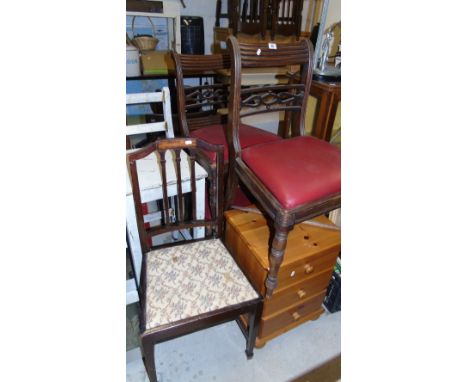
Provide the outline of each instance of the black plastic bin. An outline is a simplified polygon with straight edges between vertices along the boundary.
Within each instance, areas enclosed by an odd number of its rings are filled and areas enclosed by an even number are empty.
[[[197,54],[204,55],[204,31],[203,18],[194,16],[181,16],[181,53],[186,54]]]

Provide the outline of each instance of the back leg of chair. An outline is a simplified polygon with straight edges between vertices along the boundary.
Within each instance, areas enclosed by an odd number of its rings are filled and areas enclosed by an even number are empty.
[[[154,353],[155,349],[154,342],[150,340],[151,339],[142,335],[141,340],[142,348],[143,352],[144,362],[148,377],[151,382],[157,382],[157,378]]]
[[[246,350],[247,359],[251,359],[253,356],[253,350],[255,342],[259,327],[260,320],[263,308],[263,303],[264,302],[260,301],[249,314],[248,333],[247,339]]]

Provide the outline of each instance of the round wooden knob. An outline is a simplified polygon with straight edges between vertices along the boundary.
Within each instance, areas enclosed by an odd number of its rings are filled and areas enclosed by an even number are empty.
[[[297,295],[301,300],[306,294],[306,292],[304,290],[300,290],[298,292],[297,290]]]
[[[298,312],[294,312],[292,315],[293,319],[296,321],[301,317],[299,313]]]
[[[308,264],[306,264],[304,268],[305,269],[305,273],[308,274],[312,273],[314,269],[314,267],[312,265]]]

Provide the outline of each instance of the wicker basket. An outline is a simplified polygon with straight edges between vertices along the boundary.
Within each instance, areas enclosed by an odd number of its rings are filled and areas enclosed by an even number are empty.
[[[133,36],[134,36],[132,40],[133,45],[137,47],[140,51],[150,51],[155,49],[157,44],[159,40],[155,37],[155,30],[153,22],[152,22],[150,17],[148,17],[149,22],[150,21],[152,28],[152,35],[135,35],[134,29],[135,15],[132,20],[132,28]]]

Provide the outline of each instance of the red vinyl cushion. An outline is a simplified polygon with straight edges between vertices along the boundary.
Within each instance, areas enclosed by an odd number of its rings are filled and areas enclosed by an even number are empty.
[[[315,201],[323,197],[341,192],[341,171],[340,167],[341,158],[340,149],[326,142],[310,136],[301,136],[294,138],[253,146],[242,151],[242,159],[261,181],[272,193],[284,208],[294,208],[302,204]]]
[[[239,133],[241,148],[244,148],[263,143],[276,141],[283,139],[278,136],[267,131],[244,124],[240,124]],[[199,138],[211,144],[220,144],[224,145],[224,160],[226,163],[229,159],[228,150],[228,146],[225,133],[226,125],[218,124],[216,125],[212,125],[195,130],[191,132],[191,136],[195,138]],[[211,152],[207,153],[211,161],[215,161],[215,153]]]

